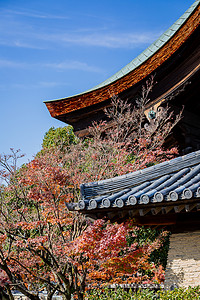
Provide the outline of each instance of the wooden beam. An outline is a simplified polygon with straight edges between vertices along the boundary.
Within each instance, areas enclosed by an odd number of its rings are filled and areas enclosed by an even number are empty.
[[[180,213],[185,207],[185,205],[180,205],[178,206],[174,206],[174,209],[175,213]]]
[[[163,215],[164,214],[168,214],[173,208],[173,206],[169,206],[165,207],[162,207],[161,211]]]
[[[188,212],[192,211],[196,206],[198,204],[195,203],[193,204],[189,204],[185,205],[185,211]]]
[[[144,216],[152,209],[148,208],[145,208],[147,209],[139,209],[139,214],[140,216]]]
[[[126,211],[122,211],[118,213],[120,218],[124,218],[126,216],[127,212]]]
[[[136,217],[135,220],[136,218],[136,223],[137,225],[156,226],[160,226],[167,225],[165,226],[171,225],[175,225],[176,223],[176,215],[171,216],[169,217],[168,215],[164,216],[158,215],[154,216],[150,215],[152,216]]]
[[[151,211],[152,215],[156,215],[161,211],[162,207],[155,207],[157,208],[152,208]]]
[[[138,210],[129,210],[128,213],[130,217],[133,217],[137,215],[138,214]]]
[[[108,213],[107,214],[107,215],[109,219],[113,219],[116,215],[114,212],[110,212]]]

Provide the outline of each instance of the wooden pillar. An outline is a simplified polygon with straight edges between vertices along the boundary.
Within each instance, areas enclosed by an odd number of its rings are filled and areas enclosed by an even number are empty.
[[[168,254],[168,259],[166,271],[165,282],[165,289],[173,289],[176,287],[184,287],[195,286],[200,285],[200,230],[197,231],[181,233],[175,233],[171,235],[170,242],[170,246]]]

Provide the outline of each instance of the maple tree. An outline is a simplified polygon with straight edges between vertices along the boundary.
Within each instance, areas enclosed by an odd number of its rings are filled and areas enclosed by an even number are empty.
[[[173,157],[177,153],[176,149],[166,150],[162,149],[165,137],[177,122],[179,117],[172,121],[172,115],[165,111],[162,116],[150,130],[145,129],[143,125],[145,117],[144,112],[151,86],[148,86],[134,110],[129,104],[114,97],[111,106],[106,113],[112,124],[104,121],[94,125],[89,129],[91,138],[74,140],[67,137],[67,142],[56,143],[43,149],[31,162],[17,169],[17,161],[20,156],[19,152],[12,151],[11,155],[1,155],[0,160],[1,171],[0,176],[8,183],[0,187],[0,260],[1,278],[5,281],[8,294],[12,300],[11,288],[15,287],[29,298],[35,300],[39,299],[38,293],[40,289],[46,288],[49,300],[57,290],[66,299],[70,299],[74,291],[81,300],[86,287],[91,284],[114,282],[136,282],[152,280],[162,280],[163,273],[161,268],[157,269],[149,260],[151,253],[162,245],[163,232],[153,243],[139,245],[135,238],[137,231],[131,221],[119,224],[108,223],[103,220],[98,220],[92,223],[83,215],[68,209],[69,205],[73,208],[74,204],[80,199],[80,183],[94,181],[121,175]]]
[[[146,260],[152,251],[157,248],[157,244],[140,246],[136,243],[129,245],[127,237],[130,233],[133,237],[133,226],[130,222],[118,224],[109,224],[102,220],[98,220],[92,224],[82,215],[68,210],[65,203],[78,196],[78,185],[81,178],[79,173],[78,180],[75,176],[76,171],[71,164],[64,167],[65,163],[69,164],[71,158],[76,159],[73,152],[68,153],[69,157],[66,161],[66,154],[61,158],[61,154],[54,151],[47,150],[17,172],[8,167],[9,185],[1,188],[0,207],[1,214],[0,225],[0,267],[6,279],[8,288],[14,286],[20,291],[31,299],[39,299],[35,291],[45,287],[48,292],[48,300],[57,290],[65,299],[69,299],[75,291],[81,300],[87,283],[105,282],[120,281],[122,274],[131,281],[136,282],[148,277],[131,276],[138,271],[138,267],[154,271],[154,267]],[[81,172],[84,180],[87,176],[85,172]]]

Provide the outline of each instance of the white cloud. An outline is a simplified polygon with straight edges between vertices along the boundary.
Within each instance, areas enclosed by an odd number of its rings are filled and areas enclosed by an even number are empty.
[[[48,26],[53,22],[40,22],[40,20],[33,21],[22,17],[23,16],[30,18],[30,17],[42,19],[69,19],[68,16],[50,14],[32,10],[28,10],[12,9],[14,10],[4,9],[0,14],[1,15],[0,22],[0,44],[15,47],[22,48],[45,49],[49,49],[53,47],[68,47],[76,45],[76,46],[93,47],[116,48],[123,48],[127,49],[134,48],[149,44],[155,40],[160,34],[160,32],[142,32],[134,29],[126,32],[121,31],[117,28],[114,29],[114,25],[110,24],[110,20],[104,20],[104,22],[98,22],[92,27],[90,23],[89,27],[86,21],[85,26],[81,26],[82,23],[76,23],[71,27],[71,22],[63,22],[62,27],[58,26],[55,20],[55,26]],[[20,18],[16,18],[19,14]],[[73,20],[73,16],[69,17]],[[37,25],[41,23],[41,27]]]
[[[31,90],[29,89],[44,88],[50,88],[62,86],[66,86],[69,85],[65,82],[50,82],[46,81],[48,82],[37,82],[34,84],[15,83],[11,84],[12,89],[13,88],[20,89],[27,89]],[[1,85],[0,87],[1,89]]]
[[[54,68],[58,70],[76,70],[92,72],[102,73],[103,71],[103,70],[97,67],[88,65],[87,63],[78,61],[62,61],[64,62],[54,63],[50,63],[43,65],[50,68]]]
[[[39,84],[37,84],[41,87],[45,87],[50,88],[61,86],[65,86],[69,85],[65,82],[39,82]]]
[[[63,37],[63,41],[67,43],[68,43],[91,46],[97,46],[111,48],[127,48],[134,47],[148,43],[152,42],[154,40],[155,36],[151,34],[145,34],[124,33],[120,34],[103,34],[99,35],[97,34],[81,36],[73,36],[75,37],[65,36]]]
[[[148,33],[100,33],[96,32],[91,34],[78,34],[74,33],[52,34],[46,34],[38,35],[38,39],[45,40],[54,43],[59,43],[59,45],[63,44],[65,46],[71,46],[75,45],[82,46],[90,46],[112,48],[133,48],[152,43],[159,35],[158,33],[146,32]]]
[[[159,36],[159,32],[139,32],[135,30],[127,32],[119,31],[118,29],[112,30],[110,26],[104,24],[102,25],[95,25],[94,27],[80,26],[75,26],[70,29],[63,30],[63,28],[68,28],[69,22],[63,22],[62,32],[59,26],[54,28],[49,28],[49,22],[42,22],[39,31],[37,26],[38,22],[28,22],[22,18],[13,18],[13,15],[17,15],[45,19],[68,19],[68,17],[44,14],[39,12],[30,11],[6,10],[7,16],[1,13],[0,24],[0,44],[21,48],[44,49],[49,49],[53,47],[68,47],[76,45],[76,46],[93,47],[116,48],[134,48],[149,44],[155,40]]]
[[[26,65],[28,64],[24,63],[13,61],[0,59],[0,68],[23,68],[28,66]]]
[[[41,63],[35,63],[21,62],[9,60],[6,60],[0,59],[0,68],[19,68],[17,69],[24,68],[35,68],[33,67],[42,68],[51,68],[56,69],[61,71],[64,70],[78,70],[88,72],[100,73],[104,72],[103,70],[95,66],[91,66],[84,62],[76,61],[63,61],[59,62]]]
[[[42,50],[48,49],[53,46],[66,47],[76,46],[91,47],[117,48],[136,48],[154,42],[158,38],[160,34],[156,33],[126,33],[100,34],[96,33],[90,34],[70,34],[66,33],[60,34],[42,34],[32,33],[31,38],[26,36],[26,32],[23,33],[25,34],[17,39],[11,36],[9,39],[3,38],[0,39],[0,45],[2,45],[20,48],[26,48]]]
[[[28,48],[33,49],[44,50],[45,48],[38,45],[34,45],[30,43],[24,42],[22,42],[18,40],[14,41],[13,40],[13,45],[11,46],[15,46],[21,48]]]
[[[41,46],[41,43],[36,42],[38,41],[33,40],[32,43],[28,43],[27,41],[25,42],[19,40],[15,40],[15,38],[11,39],[13,38],[8,39],[8,40],[1,38],[0,41],[0,45],[5,46],[21,48],[35,49],[40,50],[44,50],[48,48],[44,46]],[[34,43],[36,44],[33,44]]]
[[[60,16],[56,15],[46,14],[36,11],[30,10],[26,10],[22,11],[18,10],[12,10],[6,9],[5,11],[4,9],[4,14],[6,13],[10,15],[19,15],[27,17],[37,18],[42,19],[69,19],[69,17],[65,16]]]

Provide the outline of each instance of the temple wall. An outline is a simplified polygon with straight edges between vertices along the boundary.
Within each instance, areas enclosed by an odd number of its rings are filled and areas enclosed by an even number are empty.
[[[193,231],[195,232],[180,233],[176,234],[172,234],[170,240],[170,246],[168,256],[167,269],[166,267],[165,285],[166,289],[172,289],[175,287],[182,287],[195,286],[200,285],[200,231]]]

